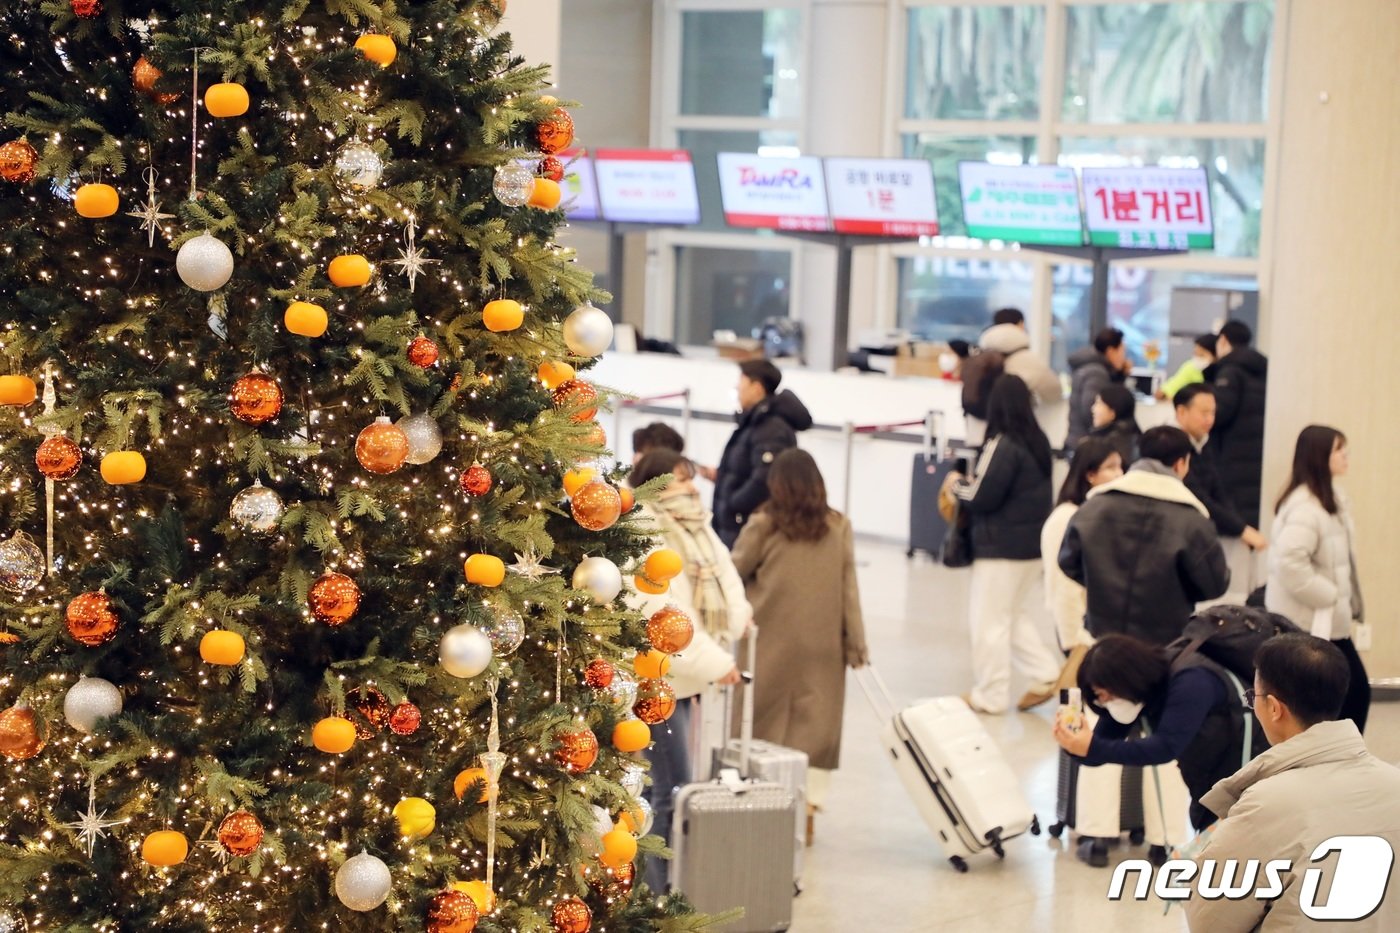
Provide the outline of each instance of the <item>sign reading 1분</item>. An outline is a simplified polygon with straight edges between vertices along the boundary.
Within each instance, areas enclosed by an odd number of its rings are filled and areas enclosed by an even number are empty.
[[[1077,180],[1073,168],[1051,165],[998,165],[981,162],[959,162],[959,174],[964,217],[969,237],[1040,245],[1083,246],[1084,238]]]
[[[868,235],[917,237],[938,235],[939,227],[931,164],[927,160],[828,158],[824,160],[830,212],[835,232]]]
[[[615,222],[694,224],[700,221],[700,207],[693,165],[688,151],[680,150],[598,149],[594,153],[599,197],[604,220]]]
[[[744,153],[718,153],[718,160],[722,202],[726,223],[736,227],[825,232],[830,230],[825,187],[823,183],[821,158],[813,157],[775,158]]]
[[[1082,172],[1086,224],[1091,245],[1115,247],[1164,249],[1213,249],[1213,229],[1208,177],[1204,168],[1170,168],[1158,167],[1086,168]]]

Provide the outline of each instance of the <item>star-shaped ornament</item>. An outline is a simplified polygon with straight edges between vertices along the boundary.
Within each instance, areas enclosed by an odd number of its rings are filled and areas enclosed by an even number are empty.
[[[529,580],[537,582],[545,576],[562,573],[559,569],[544,565],[541,561],[541,557],[534,548],[530,548],[526,554],[515,553],[515,563],[508,565],[508,570]]]
[[[160,203],[156,198],[156,172],[152,166],[145,171],[144,176],[148,182],[148,198],[146,204],[139,209],[127,212],[127,215],[141,220],[141,229],[148,231],[148,246],[153,248],[156,232],[163,220],[173,219],[175,215],[160,212]]]
[[[128,823],[129,819],[113,820],[104,819],[107,811],[95,811],[95,785],[90,777],[89,784],[89,805],[86,813],[81,813],[78,821],[62,824],[65,828],[76,830],[79,841],[85,845],[88,858],[92,858],[96,841],[101,837],[108,835],[107,830],[112,827]]]
[[[425,274],[425,265],[439,263],[440,260],[426,258],[426,254],[416,244],[416,219],[410,215],[406,229],[406,248],[399,250],[400,259],[390,261],[390,264],[399,266],[401,272],[407,276],[410,284],[410,293],[414,292],[416,285],[416,277],[421,274]]]

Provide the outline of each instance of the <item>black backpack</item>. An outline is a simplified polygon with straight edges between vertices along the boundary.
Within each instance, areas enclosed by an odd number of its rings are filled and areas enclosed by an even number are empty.
[[[961,367],[962,391],[962,405],[965,414],[985,421],[987,417],[987,401],[996,379],[1003,374],[1007,356],[995,350],[976,350],[964,360]]]
[[[1299,628],[1283,616],[1260,607],[1220,605],[1208,609],[1191,617],[1179,638],[1167,646],[1166,650],[1175,671],[1196,652],[1231,672],[1247,687],[1253,683],[1255,655],[1264,642],[1278,635],[1302,632]]]

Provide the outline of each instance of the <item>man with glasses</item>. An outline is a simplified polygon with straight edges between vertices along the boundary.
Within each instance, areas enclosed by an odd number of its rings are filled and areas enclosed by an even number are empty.
[[[1400,843],[1400,770],[1371,755],[1351,720],[1337,720],[1350,677],[1346,658],[1329,641],[1300,633],[1271,638],[1256,652],[1254,685],[1245,694],[1272,747],[1206,794],[1201,803],[1220,817],[1196,861],[1217,885],[1234,859],[1236,885],[1252,859],[1260,864],[1256,887],[1269,886],[1262,865],[1272,860],[1288,860],[1292,869],[1282,873],[1283,892],[1276,898],[1194,896],[1185,902],[1190,930],[1217,933],[1294,930],[1323,919],[1346,921],[1347,932],[1400,930],[1400,883],[1391,883],[1395,849]]]

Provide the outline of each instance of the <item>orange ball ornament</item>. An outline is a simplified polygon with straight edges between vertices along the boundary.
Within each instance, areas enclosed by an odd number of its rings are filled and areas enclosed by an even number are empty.
[[[7,759],[21,761],[33,758],[41,751],[45,744],[43,725],[32,709],[25,705],[17,705],[0,712],[0,754]]]
[[[483,323],[487,330],[497,333],[515,330],[523,324],[524,316],[523,306],[519,302],[512,299],[497,299],[488,303],[483,310]]]
[[[372,268],[368,260],[362,255],[352,254],[337,256],[331,261],[328,267],[327,274],[333,285],[344,288],[365,286],[372,278]]]
[[[380,416],[375,422],[365,427],[357,437],[355,448],[356,458],[365,469],[377,474],[386,475],[397,471],[406,461],[410,446],[406,434],[386,416]]]
[[[206,91],[204,101],[206,109],[211,116],[218,118],[232,118],[246,114],[250,105],[249,95],[245,87],[237,83],[226,82],[210,85]]]
[[[227,630],[212,630],[202,637],[199,648],[201,659],[207,663],[219,666],[235,666],[242,662],[246,649],[245,641],[239,633]]]
[[[35,177],[38,158],[38,152],[25,139],[16,139],[0,145],[0,178],[12,183],[21,184],[29,182]]]
[[[602,836],[603,850],[598,860],[606,867],[615,868],[633,861],[637,853],[637,842],[634,836],[626,829],[616,828]]]
[[[321,337],[326,331],[328,326],[328,315],[324,308],[313,303],[298,301],[290,304],[284,315],[284,325],[289,332],[311,338]]]
[[[592,914],[587,904],[578,898],[570,896],[556,903],[551,912],[551,924],[556,933],[590,933]]]
[[[253,372],[240,378],[233,384],[229,397],[230,411],[239,420],[255,426],[264,424],[274,419],[280,414],[283,404],[283,394],[276,380],[262,373]]]
[[[667,582],[679,575],[683,569],[683,560],[680,554],[671,548],[661,548],[651,553],[645,560],[643,571],[648,579],[657,582]]]
[[[264,829],[258,818],[253,814],[245,810],[238,810],[226,816],[219,826],[217,835],[218,841],[229,854],[238,857],[247,857],[258,850],[264,835]]]
[[[397,56],[397,47],[392,37],[384,34],[371,34],[362,35],[355,43],[355,48],[368,60],[386,68],[394,62]]]
[[[544,210],[552,210],[557,208],[562,198],[562,192],[559,184],[547,178],[535,178],[531,193],[527,202],[529,206]]]
[[[308,602],[313,615],[319,621],[333,627],[338,627],[354,616],[358,609],[361,596],[358,586],[349,576],[336,572],[326,572],[313,583],[308,592]]]
[[[547,155],[553,155],[568,147],[573,142],[575,126],[572,116],[562,107],[556,107],[549,118],[537,124],[535,136],[540,150]]]
[[[181,832],[167,830],[150,833],[142,842],[142,859],[154,867],[170,867],[182,863],[188,856],[189,842]]]
[[[14,406],[19,407],[26,406],[34,402],[37,396],[37,386],[31,378],[21,375],[5,375],[0,377],[0,405]]]
[[[353,722],[342,717],[328,717],[317,722],[313,729],[312,737],[313,745],[320,751],[331,754],[341,754],[353,747],[356,737],[356,732]]]
[[[646,749],[651,742],[651,735],[649,725],[637,719],[628,719],[620,722],[615,726],[612,737],[612,744],[619,752],[630,753],[638,752]]]
[[[674,713],[677,701],[674,690],[667,681],[660,679],[643,679],[638,683],[636,700],[633,705],[633,713],[643,722],[649,725],[657,725],[667,720]]]
[[[594,733],[586,726],[575,731],[559,733],[558,738],[558,745],[554,753],[555,761],[570,773],[577,774],[588,770],[596,761],[599,751],[599,743]]]
[[[478,497],[486,495],[493,486],[493,477],[487,468],[479,464],[474,464],[461,475],[460,485],[463,492],[468,495]]]
[[[438,361],[440,354],[438,345],[432,340],[426,336],[421,335],[411,340],[406,354],[408,359],[412,364],[424,369],[430,368]]]
[[[647,632],[649,640],[657,650],[669,654],[673,654],[682,651],[691,643],[694,633],[694,626],[692,620],[676,606],[667,606],[652,614],[647,623]]]
[[[433,898],[428,912],[427,929],[428,933],[471,933],[476,927],[479,916],[479,911],[475,900],[466,893],[450,889],[438,893]]]
[[[485,770],[479,767],[472,767],[459,772],[455,778],[453,784],[454,793],[458,800],[463,799],[468,789],[475,784],[480,783],[481,789],[477,798],[477,803],[487,803],[489,798],[488,776]]]
[[[137,451],[115,451],[105,455],[100,462],[100,473],[104,481],[112,485],[132,484],[143,480],[147,471],[145,458]]]
[[[621,513],[621,499],[616,489],[602,480],[593,480],[582,487],[571,499],[571,513],[578,524],[589,531],[602,531],[616,523]]]
[[[176,93],[162,93],[155,90],[156,84],[163,76],[163,72],[149,61],[145,56],[141,56],[133,66],[132,75],[133,87],[152,98],[162,105],[168,105],[179,99],[180,95]]]
[[[646,652],[638,652],[634,659],[633,670],[641,678],[662,678],[670,671],[671,660],[668,654],[655,650],[651,650]]]
[[[115,214],[119,208],[120,198],[115,188],[106,184],[85,184],[77,189],[74,195],[74,208],[80,216],[93,219],[109,217]]]
[[[571,410],[570,419],[577,423],[582,423],[592,420],[597,414],[596,402],[598,397],[596,389],[589,383],[577,379],[564,382],[553,391],[553,404],[556,409]]]
[[[634,587],[640,593],[652,595],[660,595],[666,593],[670,587],[668,582],[657,583],[650,580],[641,574],[634,575]]]
[[[565,362],[547,360],[539,365],[537,369],[537,376],[542,385],[547,389],[552,390],[575,377],[576,372],[573,366]]]
[[[69,602],[66,611],[66,628],[70,635],[81,644],[94,648],[109,641],[115,636],[120,621],[108,595],[99,590],[81,594]]]
[[[635,865],[629,862],[614,868],[598,865],[587,865],[584,870],[585,877],[590,887],[600,896],[609,901],[615,902],[623,899],[631,892],[635,877]]]
[[[565,472],[562,478],[562,485],[567,496],[571,497],[575,495],[586,485],[596,477],[597,471],[592,468],[583,467],[569,470]]]
[[[505,565],[501,559],[492,555],[481,553],[470,555],[464,563],[464,571],[468,582],[488,587],[499,587],[505,578]]]
[[[600,690],[607,688],[612,682],[615,676],[615,669],[611,663],[602,657],[591,660],[584,671],[584,681],[591,689]]]
[[[59,480],[69,479],[76,475],[82,463],[82,452],[78,445],[65,435],[56,435],[48,438],[39,445],[36,454],[36,464],[41,474],[48,479]]]

